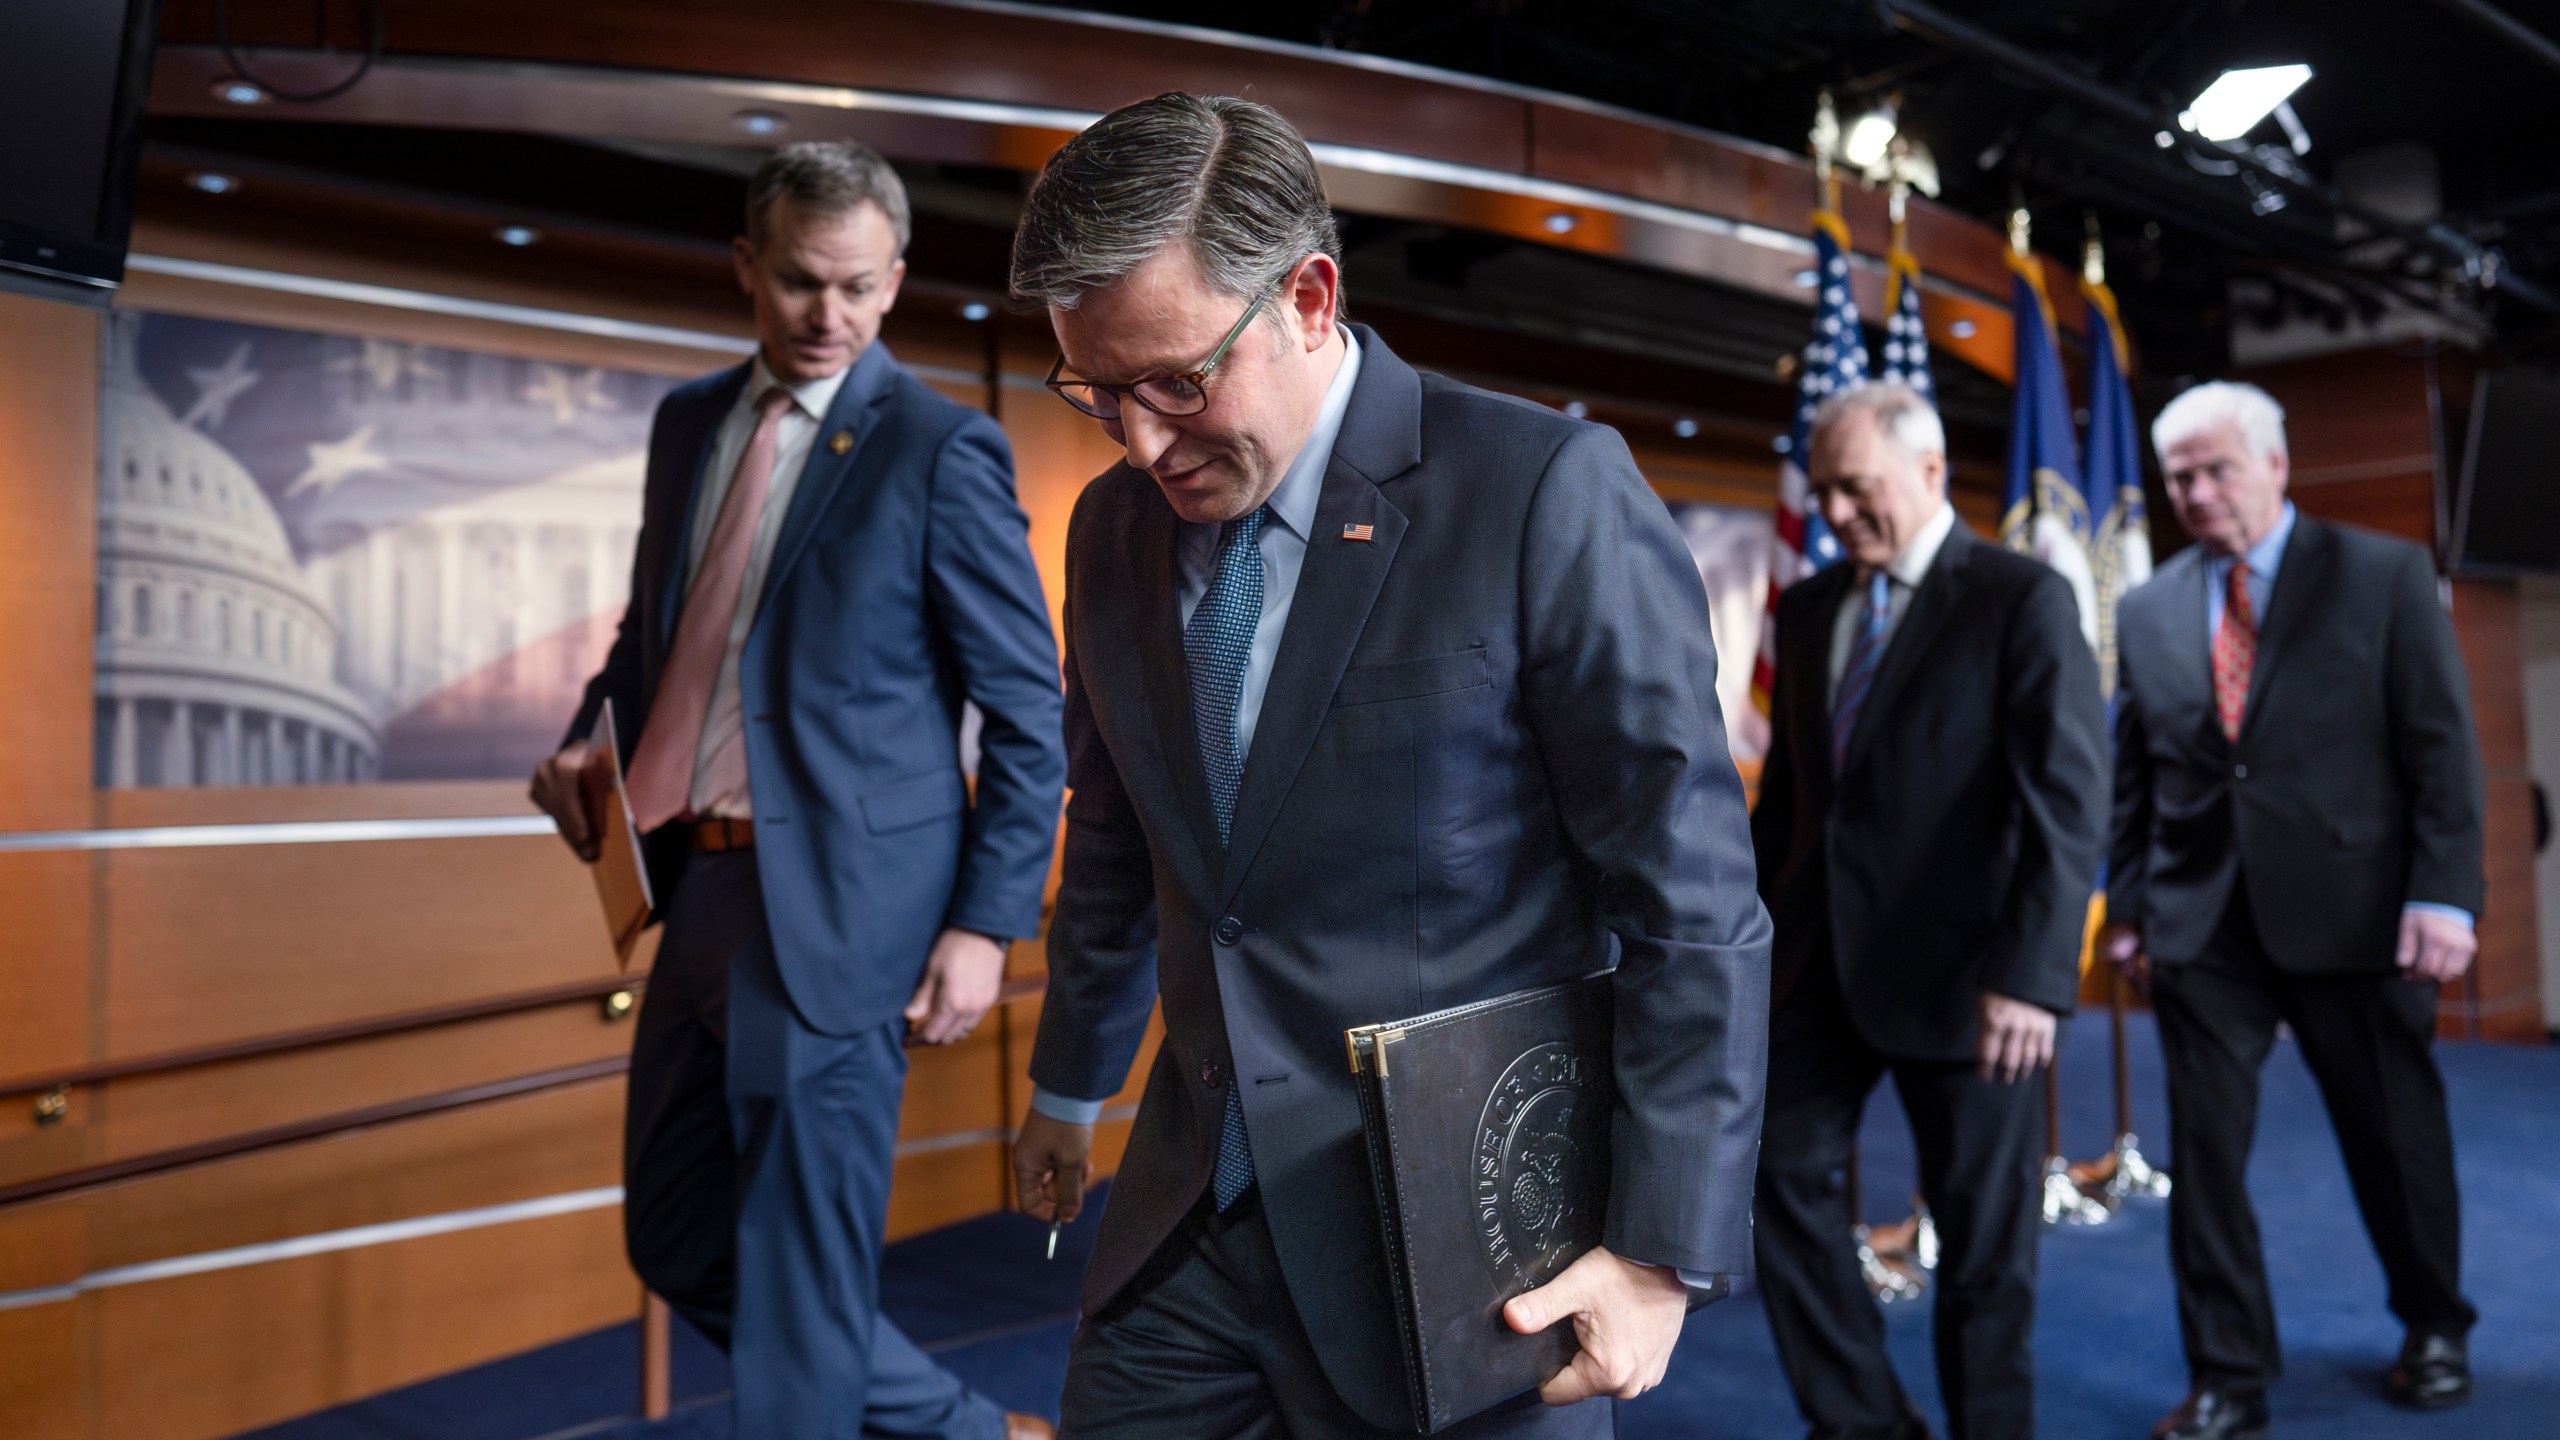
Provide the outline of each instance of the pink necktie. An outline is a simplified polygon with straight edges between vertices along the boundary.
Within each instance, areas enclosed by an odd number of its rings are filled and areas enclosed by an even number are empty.
[[[695,575],[687,588],[674,640],[628,772],[627,785],[638,828],[645,833],[687,811],[702,731],[741,595],[742,582],[773,471],[779,424],[793,397],[778,386],[759,397],[756,426],[739,459]],[[737,785],[744,777],[713,777],[724,786]],[[738,747],[733,762],[743,766],[743,746]]]

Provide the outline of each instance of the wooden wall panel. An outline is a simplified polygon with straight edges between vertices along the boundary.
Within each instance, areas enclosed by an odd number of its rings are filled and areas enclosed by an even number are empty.
[[[537,1073],[627,1053],[635,1029],[631,1015],[608,1021],[600,1003],[581,1001],[513,1015],[189,1070],[140,1076],[92,1087],[100,1137],[95,1160],[123,1159],[219,1136],[316,1119],[379,1104]]]
[[[112,1379],[99,1396],[96,1440],[204,1440],[267,1424],[626,1319],[637,1313],[639,1286],[620,1261],[619,1210],[605,1209],[120,1288],[82,1297],[81,1307],[92,1311],[101,1372]]]
[[[509,993],[617,973],[586,871],[555,837],[506,838],[111,851],[107,861],[106,1012],[110,1056],[132,1056]]]
[[[98,1393],[89,1311],[75,1300],[0,1311],[0,1415],[12,1440],[94,1440],[94,1411]]]

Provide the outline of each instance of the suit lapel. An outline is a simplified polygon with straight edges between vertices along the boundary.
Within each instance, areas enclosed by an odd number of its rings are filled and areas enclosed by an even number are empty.
[[[864,443],[875,426],[896,374],[896,366],[883,345],[874,342],[858,357],[822,420],[778,534],[758,602],[758,617],[769,612],[771,601],[820,526],[821,519],[851,473],[866,457]],[[839,448],[835,441],[840,434],[850,440]]]
[[[1187,668],[1181,641],[1176,548],[1181,522],[1147,477],[1138,476],[1149,492],[1138,502],[1139,515],[1131,528],[1128,562],[1133,581],[1128,622],[1138,639],[1140,682],[1177,806],[1194,835],[1208,875],[1215,876],[1220,864],[1216,827],[1191,712]]]
[[[1916,590],[1909,607],[1891,636],[1874,682],[1844,749],[1844,768],[1855,763],[1884,717],[1893,711],[1900,693],[1918,672],[1931,641],[1957,605],[1965,581],[1964,570],[1972,548],[1981,543],[1959,524],[1949,535]]]
[[[2212,577],[2199,547],[2190,547],[2166,564],[2154,583],[2160,587],[2160,601],[2152,616],[2154,648],[2162,658],[2161,713],[2194,717],[2194,729],[2203,744],[2228,747],[2220,730],[2212,680],[2208,598]]]
[[[2255,649],[2247,700],[2243,709],[2242,730],[2244,736],[2255,727],[2273,674],[2310,612],[2327,576],[2330,547],[2328,532],[2310,517],[2297,514],[2295,526],[2285,545]]]
[[[1420,462],[1420,379],[1367,328],[1354,326],[1363,358],[1325,476],[1304,560],[1245,768],[1220,885],[1222,905],[1231,901],[1287,796],[1316,736],[1400,545],[1408,520],[1378,488]],[[1347,527],[1370,526],[1367,541],[1344,540]]]
[[[1805,603],[1812,621],[1798,628],[1777,660],[1779,674],[1793,677],[1781,683],[1793,698],[1792,713],[1779,717],[1779,722],[1796,725],[1798,743],[1819,762],[1810,765],[1811,772],[1823,776],[1826,795],[1837,782],[1832,770],[1829,728],[1833,706],[1829,670],[1830,650],[1842,598],[1855,576],[1854,565],[1836,564],[1799,582],[1808,591]]]

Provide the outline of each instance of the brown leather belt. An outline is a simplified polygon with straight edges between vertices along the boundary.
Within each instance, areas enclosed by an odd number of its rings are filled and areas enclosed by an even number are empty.
[[[709,853],[718,853],[752,848],[754,844],[753,821],[745,819],[712,818],[688,821],[694,850]]]

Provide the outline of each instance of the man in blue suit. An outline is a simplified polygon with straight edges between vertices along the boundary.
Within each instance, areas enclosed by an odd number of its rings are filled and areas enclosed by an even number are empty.
[[[653,428],[631,598],[617,638],[558,753],[537,770],[532,793],[583,857],[597,854],[602,771],[584,738],[611,701],[665,930],[635,1036],[626,1127],[626,1238],[633,1265],[650,1287],[731,1352],[740,1440],[894,1434],[984,1440],[1050,1433],[962,1386],[877,1313],[878,1268],[908,1041],[943,1045],[963,1038],[998,997],[1006,941],[1035,933],[1064,781],[1057,654],[1002,431],[985,416],[935,395],[874,342],[903,275],[910,211],[895,172],[862,147],[812,142],[784,148],[753,177],[735,268],[759,322],[757,357],[670,393]],[[981,713],[974,797],[965,779],[958,731],[964,700]]]

